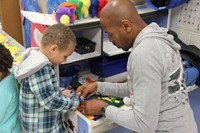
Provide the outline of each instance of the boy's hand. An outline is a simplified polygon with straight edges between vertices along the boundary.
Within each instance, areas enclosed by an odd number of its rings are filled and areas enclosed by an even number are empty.
[[[66,92],[62,91],[62,95],[68,97],[70,97],[70,94]]]

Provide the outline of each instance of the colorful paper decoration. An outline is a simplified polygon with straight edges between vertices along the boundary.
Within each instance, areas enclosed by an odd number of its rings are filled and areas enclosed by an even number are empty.
[[[13,65],[14,66],[19,63],[22,51],[16,46],[16,42],[17,44],[16,40],[12,39],[9,39],[10,37],[9,38],[7,34],[0,33],[0,43],[1,43],[8,49],[10,49],[8,50],[12,53],[11,54],[13,57],[14,58]]]

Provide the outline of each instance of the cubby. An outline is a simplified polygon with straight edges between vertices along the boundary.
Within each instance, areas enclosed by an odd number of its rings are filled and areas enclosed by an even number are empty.
[[[81,29],[81,31],[79,31],[73,28],[72,29],[74,32],[77,38],[78,37],[83,37],[92,41],[96,43],[95,50],[96,51],[84,54],[80,54],[76,52],[73,52],[73,54],[67,58],[67,60],[61,64],[63,64],[70,63],[78,61],[87,59],[92,57],[92,58],[96,57],[101,56],[102,52],[102,30],[100,26],[100,24],[98,27],[88,28],[84,29],[86,28]]]
[[[79,54],[75,52],[63,63],[61,64],[66,64],[87,59],[105,55],[108,56],[112,56],[125,53],[131,51],[131,49],[128,51],[124,51],[120,49],[119,49],[110,42],[109,41],[102,29],[101,27],[99,18],[95,17],[96,18],[90,18],[78,20],[75,21],[75,23],[70,25],[70,27],[78,37],[84,37],[92,41],[96,42],[96,47],[94,52],[82,55]],[[165,18],[167,18],[168,12],[168,10],[165,10],[157,11],[153,9],[149,8],[145,5],[138,5],[140,6],[136,6],[138,12],[144,20],[146,20],[161,17],[165,16]],[[167,22],[163,22],[166,23],[163,25],[167,27]]]

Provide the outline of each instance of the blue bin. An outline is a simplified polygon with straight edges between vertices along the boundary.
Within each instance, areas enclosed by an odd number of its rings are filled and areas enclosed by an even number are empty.
[[[192,64],[185,60],[183,61],[182,61],[184,69],[184,79],[185,77],[186,86],[191,86],[195,84],[199,76],[199,72],[197,68],[193,66],[192,65]]]
[[[120,55],[122,56],[110,57],[101,58],[94,60],[90,61],[90,66],[91,72],[99,76],[104,78],[107,77],[118,74],[124,72],[128,71],[127,70],[127,65],[128,55]]]
[[[189,67],[191,68],[186,68],[185,71],[185,76],[186,86],[191,86],[195,84],[197,79],[199,75],[199,73],[198,69],[194,67]]]
[[[156,10],[158,10],[169,9],[180,5],[188,1],[189,0],[146,0],[147,6],[148,6]]]
[[[60,75],[60,87],[62,87],[73,86],[73,82],[76,82],[73,80],[78,80],[79,70],[80,72],[81,67],[78,65],[73,65],[68,67],[66,66],[61,66],[59,67]]]

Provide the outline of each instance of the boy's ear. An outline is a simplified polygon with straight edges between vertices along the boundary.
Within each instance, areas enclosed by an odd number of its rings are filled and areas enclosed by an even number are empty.
[[[55,52],[58,48],[58,46],[54,44],[50,46],[50,53],[51,53]]]

